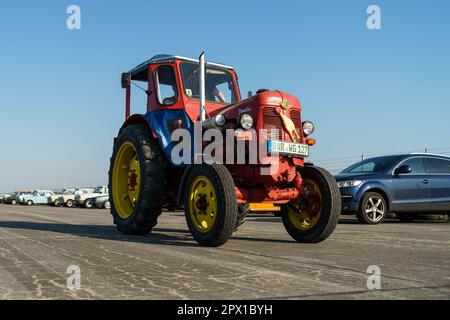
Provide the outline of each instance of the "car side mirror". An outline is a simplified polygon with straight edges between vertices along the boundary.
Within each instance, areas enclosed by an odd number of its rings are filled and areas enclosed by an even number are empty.
[[[129,73],[122,73],[121,78],[121,85],[123,89],[130,87],[131,83],[131,74]]]
[[[404,174],[408,174],[412,172],[412,169],[410,165],[402,165],[396,169],[394,173],[396,175]]]

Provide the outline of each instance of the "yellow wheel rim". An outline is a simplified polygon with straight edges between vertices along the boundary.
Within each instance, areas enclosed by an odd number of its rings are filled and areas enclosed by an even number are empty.
[[[312,229],[317,223],[320,217],[321,212],[322,208],[322,195],[320,190],[317,184],[311,180],[305,179],[303,182],[304,188],[308,190],[308,195],[306,201],[306,208],[300,208],[300,205],[296,203],[288,205],[288,216],[295,228],[306,231]]]
[[[119,216],[124,219],[128,219],[132,214],[136,206],[140,192],[140,166],[136,150],[133,144],[129,142],[126,142],[121,145],[116,155],[113,169],[112,190],[113,199],[116,210]]]
[[[190,217],[196,230],[202,233],[208,233],[213,227],[217,217],[217,199],[213,184],[211,182],[206,176],[199,176],[194,179],[191,185],[189,192],[189,205]]]

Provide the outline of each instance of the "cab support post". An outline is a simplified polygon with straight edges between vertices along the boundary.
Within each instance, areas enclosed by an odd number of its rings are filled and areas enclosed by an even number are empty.
[[[131,88],[129,85],[126,89],[126,111],[125,120],[127,120],[130,116],[130,108],[131,92]]]

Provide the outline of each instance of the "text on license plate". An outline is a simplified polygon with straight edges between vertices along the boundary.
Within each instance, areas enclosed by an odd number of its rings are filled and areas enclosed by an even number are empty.
[[[266,143],[268,143],[268,152],[271,153],[276,153],[286,155],[298,156],[303,157],[308,157],[309,155],[309,146],[305,144],[293,143],[281,141],[278,141],[270,140]]]

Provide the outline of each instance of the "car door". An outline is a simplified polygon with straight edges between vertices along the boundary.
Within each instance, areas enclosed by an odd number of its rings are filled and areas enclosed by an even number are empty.
[[[427,157],[425,160],[425,164],[427,169],[430,174],[431,180],[431,201],[432,211],[441,212],[450,212],[450,159],[439,158],[433,157]]]
[[[35,205],[36,204],[43,204],[44,202],[45,194],[44,192],[40,192],[36,197]]]
[[[412,172],[405,174],[393,175],[392,186],[392,203],[391,207],[392,211],[401,212],[416,212],[431,211],[431,195],[430,178],[425,168],[423,157],[416,156],[404,160],[395,167],[397,168],[403,165],[410,165]]]

